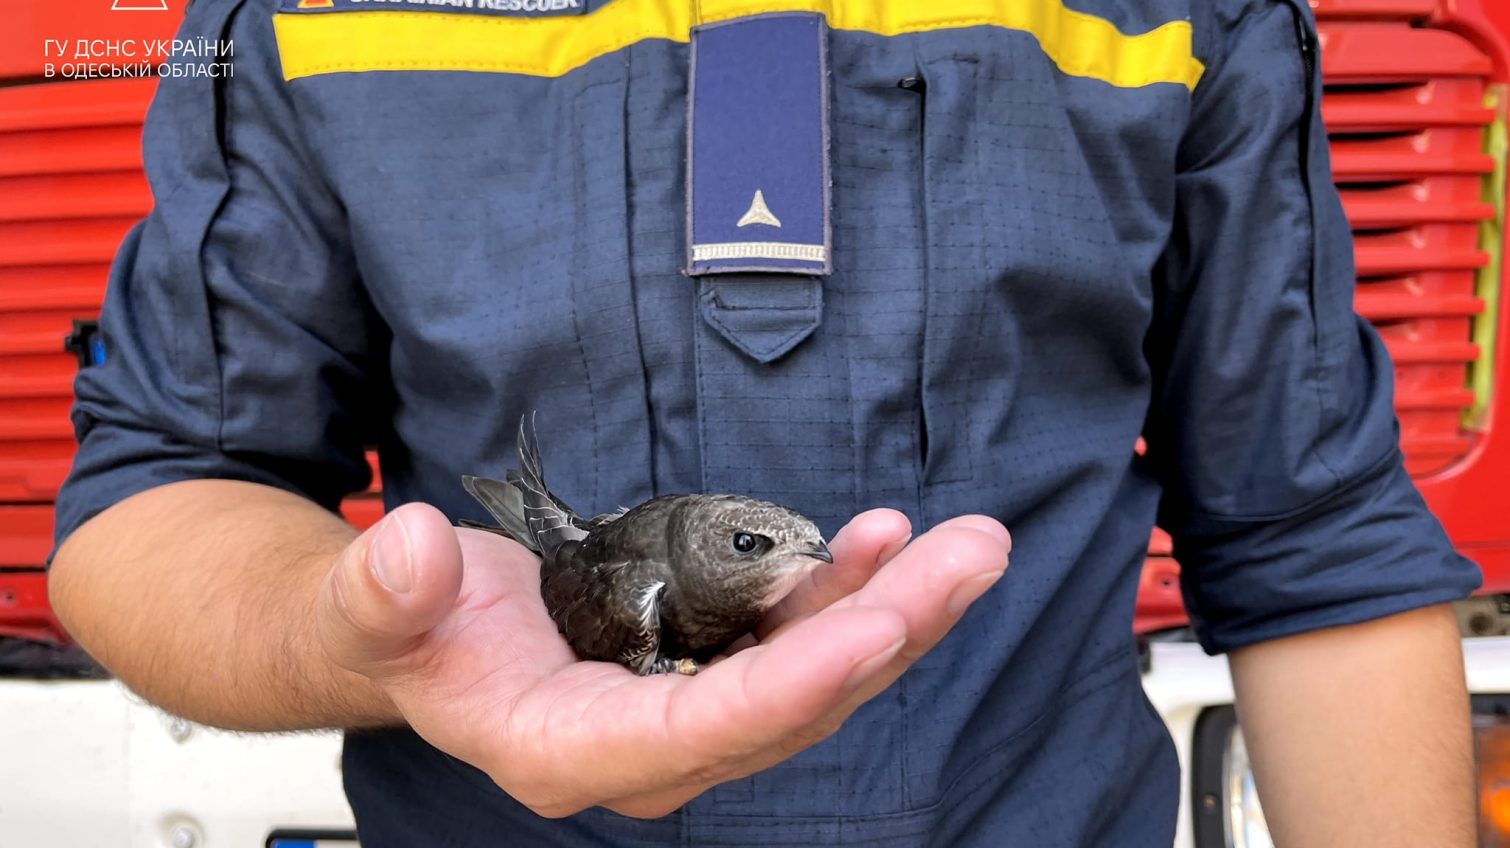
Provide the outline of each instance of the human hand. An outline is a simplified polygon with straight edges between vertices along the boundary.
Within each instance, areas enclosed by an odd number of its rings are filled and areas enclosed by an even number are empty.
[[[860,704],[882,691],[947,632],[967,607],[993,584],[1006,566],[1011,539],[999,523],[981,516],[964,516],[943,524],[908,544],[909,524],[899,512],[875,509],[852,520],[830,544],[836,562],[817,571],[774,610],[744,647],[693,676],[663,675],[641,677],[616,664],[579,661],[558,633],[539,596],[539,557],[509,539],[479,531],[455,528],[431,506],[402,506],[356,540],[336,561],[317,600],[316,619],[321,645],[335,664],[373,679],[417,733],[440,749],[481,769],[509,794],[541,815],[558,818],[598,804],[625,815],[651,817],[668,813],[715,784],[768,768],[832,734]]]

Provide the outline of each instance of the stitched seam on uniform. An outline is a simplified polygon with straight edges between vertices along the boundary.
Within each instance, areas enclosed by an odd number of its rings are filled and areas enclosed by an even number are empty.
[[[657,422],[645,348],[645,330],[640,317],[640,288],[642,281],[635,272],[635,194],[631,184],[634,179],[629,140],[631,107],[629,100],[634,80],[633,56],[627,52],[623,58],[623,91],[620,120],[622,166],[623,171],[625,260],[624,281],[628,287],[630,316],[634,330],[635,353],[645,418],[647,492],[651,498],[659,495],[659,462],[657,448],[659,426]]]
[[[586,275],[582,273],[576,273],[573,280],[571,303],[572,325],[576,346],[582,365],[592,436],[593,479],[590,500],[593,510],[597,509],[601,479],[601,435],[597,413],[591,362],[584,343],[581,324],[582,318],[577,295],[577,286]],[[576,165],[573,175],[573,190],[576,197],[576,209],[590,208],[585,202],[587,176],[583,157],[572,157]],[[573,98],[574,107],[580,106],[582,96],[593,89],[611,85],[611,82],[598,82],[584,86]],[[579,250],[576,258],[579,262],[586,257],[587,252]]]
[[[711,279],[703,278],[696,283],[703,289],[690,313],[689,320],[693,323],[692,332],[694,347],[694,369],[697,388],[694,400],[698,424],[698,439],[699,473],[702,491],[708,491],[709,445],[706,400],[708,396],[706,381],[707,360],[709,356],[702,316],[702,306],[703,298],[713,285]]]
[[[930,315],[929,304],[932,271],[930,246],[927,144],[927,87],[918,94],[917,106],[916,145],[917,154],[914,187],[916,194],[917,224],[920,229],[918,267],[920,325],[917,338],[917,360],[913,372],[916,382],[914,398],[917,404],[909,429],[909,449],[913,458],[914,474],[913,496],[919,521],[925,529],[929,527],[927,501],[924,496],[925,464],[921,440],[927,417],[924,401],[924,383],[927,371]],[[899,749],[898,768],[903,802],[909,806],[915,803],[911,777],[912,769],[910,722],[905,720],[910,699],[909,677],[904,674],[897,682],[898,708],[904,720],[898,722]],[[916,74],[926,83],[927,78],[918,49],[917,40],[913,40],[909,51]]]
[[[384,60],[380,66],[354,60],[301,66],[297,78],[325,73],[351,71],[416,70],[477,70],[507,72],[536,76],[555,76],[535,72],[539,66],[527,63],[498,61]],[[685,44],[685,39],[671,38],[651,32],[643,32],[592,59],[610,55],[645,40],[668,40]],[[903,30],[897,34],[976,26],[995,26],[990,20],[943,22],[940,26]],[[1136,88],[1159,83],[1177,83],[1154,74],[1114,83],[1103,81],[1120,88]],[[1060,68],[1066,76],[1100,79],[1084,73],[1076,73]],[[1009,32],[1025,32],[1014,28],[998,27]],[[839,31],[864,31],[835,28]],[[565,72],[582,67],[578,64]]]
[[[971,402],[947,404],[962,409],[964,444],[956,447],[950,467],[940,467],[938,475],[931,483],[938,485],[955,484],[974,480],[976,463],[971,461],[966,450],[975,431],[974,427],[976,403]],[[970,352],[966,359],[965,368],[974,371],[979,358],[982,331],[985,323],[985,303],[981,303],[978,308],[966,311],[974,325],[968,334]],[[969,270],[973,278],[979,279],[987,277],[984,252],[987,235],[985,231],[986,210],[983,205],[977,205],[980,234],[978,238],[970,239],[975,267]],[[985,184],[979,167],[982,160],[980,148],[981,133],[971,133],[970,137],[971,145],[971,171],[973,184]],[[981,110],[980,67],[977,61],[966,62],[971,78],[970,88],[975,93],[977,110]],[[936,451],[939,445],[936,433],[930,440],[930,444]],[[979,383],[979,374],[969,374],[969,383]],[[958,379],[950,379],[950,384],[955,383]]]
[[[824,13],[832,29],[894,35],[973,26],[991,26],[1032,36],[1052,63],[1067,75],[1099,79],[1118,87],[1140,87],[1165,81],[1193,89],[1204,73],[1204,65],[1192,53],[1192,30],[1189,21],[1170,21],[1141,34],[1121,34],[1110,21],[1057,5],[1045,7],[1047,20],[1036,28],[1020,19],[1005,19],[1006,13],[945,16],[896,24],[858,19],[871,9],[856,12],[857,6],[834,8],[829,3],[800,2],[764,3],[724,8],[697,23],[714,23],[755,15],[786,12]],[[286,80],[326,72],[412,68],[496,70],[559,76],[600,57],[647,39],[664,39],[682,43],[688,40],[680,20],[669,19],[629,30],[555,64],[474,60],[410,60],[365,58],[294,66],[294,75],[289,77],[285,60]],[[401,23],[408,21],[434,26],[439,18],[463,19],[469,28],[561,26],[562,18],[498,18],[444,13],[365,11],[314,16],[296,13],[278,13],[274,19],[294,19],[300,27],[312,26],[305,22],[354,15],[379,16]],[[1098,53],[1078,54],[1066,44],[1070,38],[1045,40],[1045,32],[1077,28],[1092,27],[1105,39],[1123,45],[1125,50],[1143,50],[1156,67],[1127,70],[1127,64],[1111,66]],[[1183,48],[1183,54],[1168,55],[1170,47]],[[1147,49],[1149,45],[1167,48],[1161,52]]]
[[[716,289],[711,296],[715,305],[720,311],[739,312],[790,312],[811,310],[814,306],[810,296],[808,304],[790,306],[767,305],[745,306],[727,304]]]

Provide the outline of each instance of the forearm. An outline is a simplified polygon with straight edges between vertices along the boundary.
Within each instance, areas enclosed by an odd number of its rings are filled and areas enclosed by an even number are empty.
[[[1240,718],[1264,809],[1275,843],[1284,848],[1468,848],[1475,844],[1472,744],[1461,651],[1454,619],[1447,607],[1432,607],[1361,624],[1299,635],[1234,651],[1231,662]]]
[[[208,724],[242,730],[281,730],[378,725],[398,721],[394,707],[367,678],[339,669],[326,659],[316,640],[313,610],[322,582],[332,562],[357,534],[353,528],[313,503],[277,489],[245,482],[197,480],[157,487],[127,499],[90,520],[72,534],[54,558],[49,584],[53,607],[71,634],[95,657],[135,691],[173,713]]]

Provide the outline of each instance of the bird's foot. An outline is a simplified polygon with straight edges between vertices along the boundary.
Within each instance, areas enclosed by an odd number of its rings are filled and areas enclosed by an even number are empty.
[[[696,661],[688,658],[679,659],[663,658],[657,660],[649,669],[648,674],[678,674],[691,676],[697,674],[701,667]]]

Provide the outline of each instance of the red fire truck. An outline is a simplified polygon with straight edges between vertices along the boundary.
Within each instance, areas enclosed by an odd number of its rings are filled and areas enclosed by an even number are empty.
[[[350,826],[333,766],[335,739],[252,740],[215,734],[152,711],[109,682],[34,683],[67,637],[47,606],[43,560],[51,545],[51,501],[70,464],[73,445],[68,415],[72,376],[93,357],[93,328],[110,261],[125,232],[152,205],[139,151],[141,122],[156,83],[148,76],[81,80],[59,70],[70,61],[135,70],[145,59],[122,50],[52,57],[47,38],[113,44],[172,39],[185,0],[33,0],[9,4],[0,37],[0,749],[0,844],[194,844],[209,836],[221,844],[255,844],[283,825],[306,829],[283,837],[290,846],[317,839],[311,825]],[[1357,310],[1376,324],[1394,359],[1401,444],[1408,469],[1459,549],[1481,565],[1486,579],[1482,595],[1459,605],[1480,744],[1484,847],[1510,848],[1510,470],[1510,293],[1504,287],[1507,122],[1510,75],[1510,3],[1503,0],[1310,0],[1319,20],[1325,88],[1322,111],[1331,134],[1333,171],[1356,239]],[[1204,656],[1188,639],[1169,539],[1155,531],[1141,585],[1136,630],[1148,646],[1146,687],[1171,729],[1190,778],[1180,821],[1181,846],[1269,846],[1234,718],[1224,663]],[[376,490],[347,500],[347,518],[363,526],[382,514]],[[35,649],[26,670],[6,662],[19,645]],[[286,775],[294,763],[313,764],[294,781]]]

